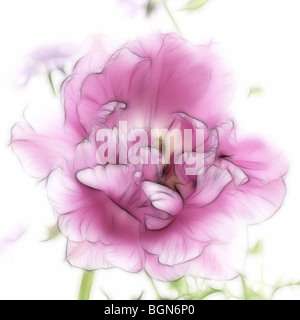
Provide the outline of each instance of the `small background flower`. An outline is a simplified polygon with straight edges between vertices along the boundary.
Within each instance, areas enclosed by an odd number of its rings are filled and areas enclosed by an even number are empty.
[[[31,52],[27,54],[24,58],[22,62],[22,66],[19,71],[14,77],[16,84],[20,86],[25,86],[28,82],[34,75],[43,73],[49,76],[55,71],[59,71],[65,74],[67,65],[69,66],[72,62],[79,50],[79,46],[72,43],[63,42],[58,44],[40,46]]]
[[[149,16],[150,15],[155,11],[157,6],[161,1],[159,0],[113,0],[116,1],[127,10],[130,15],[138,14],[142,12]]]
[[[7,229],[5,233],[3,232],[0,233],[0,255],[10,250],[10,249],[14,244],[18,242],[25,232],[26,230],[26,228],[21,226],[16,226],[12,228]]]

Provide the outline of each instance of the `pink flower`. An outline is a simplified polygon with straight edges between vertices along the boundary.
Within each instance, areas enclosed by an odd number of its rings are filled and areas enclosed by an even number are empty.
[[[175,35],[169,34],[150,37],[126,44],[113,54],[107,52],[100,46],[89,53],[78,62],[73,73],[65,82],[62,89],[64,108],[54,125],[40,124],[40,130],[25,124],[17,124],[13,130],[12,141],[13,149],[27,168],[36,178],[47,178],[48,197],[58,217],[59,228],[68,240],[67,259],[72,265],[89,270],[116,267],[133,273],[145,269],[154,279],[173,280],[187,274],[208,278],[227,279],[237,276],[241,270],[247,249],[247,226],[261,222],[272,216],[281,205],[285,195],[285,185],[283,181],[287,168],[284,158],[264,141],[257,137],[240,135],[229,120],[227,107],[232,91],[231,80],[228,72],[217,57],[214,46],[195,46]],[[172,155],[168,165],[136,162],[122,165],[120,149],[107,140],[107,148],[115,148],[117,163],[101,165],[97,159],[97,151],[101,145],[97,136],[100,129],[114,129],[117,138],[120,128],[119,121],[127,121],[128,131],[142,129],[177,129],[180,134],[189,128],[194,135],[198,128],[203,134],[202,151],[203,167],[196,175],[187,175],[186,169],[190,166],[189,157],[199,155],[195,140],[191,142],[191,152],[184,154],[182,165],[177,163]],[[158,146],[159,153],[150,153],[151,146],[148,139],[140,140],[140,156],[162,158],[164,147]],[[122,142],[115,140],[119,148]]]

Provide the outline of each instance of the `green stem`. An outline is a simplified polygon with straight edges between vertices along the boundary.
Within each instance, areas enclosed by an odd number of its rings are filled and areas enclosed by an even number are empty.
[[[52,72],[48,72],[48,78],[52,91],[55,96],[56,96],[56,93],[52,77]]]
[[[146,271],[146,274],[153,288],[158,300],[163,300],[153,280]]]
[[[167,0],[163,0],[162,3],[163,1],[163,5],[167,13],[175,27],[177,31],[181,36],[182,34],[182,33],[179,27],[179,26],[176,21],[167,4]]]
[[[260,291],[261,295],[264,295],[264,256],[262,251],[261,258],[261,277],[260,281],[261,279]]]
[[[295,286],[300,286],[300,282],[295,282],[297,283],[292,283],[284,284],[279,286],[274,289],[273,290],[272,294],[271,295],[271,299],[273,299],[275,294],[278,293],[276,292],[284,288]]]
[[[90,294],[92,286],[95,273],[96,272],[84,271],[84,273],[82,279],[79,295],[79,300],[84,301],[86,301],[90,299]]]

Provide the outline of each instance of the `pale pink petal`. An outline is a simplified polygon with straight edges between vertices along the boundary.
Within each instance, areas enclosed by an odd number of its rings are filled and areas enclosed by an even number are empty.
[[[224,208],[232,218],[242,222],[248,225],[260,223],[266,220],[275,214],[281,206],[285,197],[286,191],[286,186],[282,178],[266,183],[254,178],[250,178],[249,182],[240,187],[236,190],[235,188],[229,188],[224,192],[223,201]]]
[[[66,257],[68,262],[72,265],[90,271],[95,270],[99,268],[103,268],[105,269],[113,267],[108,260],[106,256],[108,247],[104,244],[100,242],[98,243],[91,243],[86,241],[79,242],[68,241]]]
[[[41,132],[37,132],[33,127],[26,123],[19,123],[13,127],[11,145],[13,150],[21,161],[23,165],[30,175],[42,179],[49,175],[50,172],[64,163],[66,159],[70,158],[74,149],[71,137],[66,134],[61,128],[57,129],[56,127],[45,128]]]
[[[164,123],[170,116],[170,114],[185,111],[188,115],[200,120],[211,127],[217,126],[226,120],[228,104],[232,95],[233,82],[229,72],[224,67],[222,62],[218,56],[216,46],[212,44],[205,46],[195,46],[175,34],[167,34],[169,35],[150,36],[142,41],[136,41],[128,45],[133,52],[142,57],[148,57],[151,61],[151,71],[150,95],[153,99],[153,103],[148,106],[151,110],[153,116],[152,121],[163,127]]]
[[[184,263],[182,264],[178,264],[170,266],[161,264],[158,260],[157,256],[151,254],[147,254],[146,256],[145,265],[144,267],[146,272],[154,279],[164,281],[173,281],[178,279],[182,277],[187,274],[188,269],[188,265]]]
[[[144,110],[140,107],[150,102],[143,102],[148,96],[147,88],[149,84],[147,81],[147,73],[149,66],[149,60],[134,54],[128,50],[124,49],[117,53],[108,63],[102,73],[90,75],[84,82],[82,88],[82,93],[78,110],[79,117],[80,121],[88,132],[95,122],[96,114],[109,103],[115,101],[127,104],[125,115],[117,117],[117,124],[119,120],[126,120],[126,117],[131,117],[131,125],[134,120],[131,116],[145,118]]]
[[[78,104],[81,98],[81,90],[84,80],[92,73],[101,72],[113,49],[108,40],[105,36],[96,35],[87,39],[86,43],[82,48],[80,54],[84,56],[78,61],[71,76],[67,78],[62,87],[63,99],[63,104],[65,109],[66,119],[66,124],[65,124],[67,131],[71,133],[78,142],[83,138],[87,138],[88,133],[81,124],[79,115],[77,110]]]
[[[159,184],[148,181],[142,183],[142,188],[145,193],[150,200],[153,206],[158,209],[166,212],[174,216],[178,214],[182,210],[183,204],[182,198],[180,197],[179,193],[174,191],[169,188]]]
[[[225,153],[225,146],[227,154],[226,161],[230,162],[241,170],[247,178],[242,179],[243,183],[226,189],[222,196],[222,206],[232,217],[235,216],[237,220],[243,220],[248,224],[254,224],[264,221],[272,216],[280,207],[284,199],[286,191],[284,180],[287,170],[287,163],[285,157],[274,148],[271,144],[267,144],[263,139],[256,138],[236,139],[231,139],[223,143],[220,148],[220,152]]]
[[[198,176],[197,185],[196,191],[192,197],[188,200],[189,204],[195,204],[198,206],[203,206],[207,205],[215,200],[220,194],[225,187],[232,181],[232,177],[230,173],[226,170],[219,168],[215,166],[211,166],[203,175]]]
[[[85,240],[92,242],[101,241],[106,244],[112,241],[113,234],[114,212],[118,213],[120,210],[106,195],[101,192],[90,189],[80,184],[75,178],[63,171],[58,169],[51,174],[48,180],[48,195],[51,203],[55,211],[59,216],[58,220],[60,229],[66,236],[69,240],[77,242]]]
[[[190,238],[203,243],[226,242],[231,238],[233,231],[241,226],[241,221],[233,219],[230,211],[222,201],[221,195],[217,200],[204,207],[196,204],[191,205],[187,202],[183,210],[180,215],[178,215],[177,219],[181,226],[182,231],[188,234]]]
[[[238,187],[248,182],[249,180],[249,179],[245,173],[238,167],[231,162],[226,160],[220,159],[222,160],[220,160],[216,162],[220,168],[222,168],[228,171],[231,175],[236,187]]]
[[[78,243],[70,242],[69,240],[67,250],[67,259],[69,263],[78,267],[89,271],[103,268],[104,269],[116,267],[122,270],[129,272],[138,272],[142,270],[143,266],[143,259],[139,252],[134,247],[130,247],[126,248],[121,244],[114,246],[113,245],[107,246],[101,243],[91,243],[86,241]]]
[[[117,236],[112,243],[108,245],[99,242],[93,243],[86,241],[78,243],[70,242],[68,243],[67,258],[72,265],[88,270],[93,270],[101,268],[107,268],[116,267],[129,272],[138,272],[142,270],[144,265],[145,254],[139,243],[139,233],[136,228],[122,226],[118,222],[115,227],[115,228],[119,235],[119,239]],[[134,226],[137,227],[137,222],[133,222]],[[122,214],[120,217],[122,222]]]
[[[194,259],[201,254],[204,248],[208,243],[195,240],[190,237],[188,232],[183,225],[176,220],[166,228],[161,230],[154,231],[146,230],[141,233],[141,242],[144,249],[149,253],[157,256],[159,262],[163,264],[173,266],[171,265],[182,263]]]
[[[132,183],[132,172],[127,165],[111,165],[101,166],[99,165],[94,168],[85,169],[77,173],[77,178],[80,182],[89,187],[94,189],[103,191],[114,200],[121,198],[128,189]]]
[[[287,161],[285,157],[274,145],[263,138],[255,135],[246,136],[236,137],[231,128],[231,133],[229,137],[219,132],[220,143],[219,152],[222,156],[227,155],[226,160],[231,162],[245,173],[249,178],[254,177],[263,181],[268,182],[284,177],[287,172]]]
[[[205,278],[220,280],[226,280],[235,278],[242,273],[247,251],[247,232],[244,228],[237,231],[233,231],[230,239],[226,242],[212,243],[206,247],[200,255],[189,261],[184,263],[169,265],[164,264],[160,262],[157,256],[148,254],[146,257],[145,265],[145,269],[148,274],[155,279],[163,281],[173,281],[185,275],[195,276]]]
[[[244,227],[234,231],[233,230],[231,238],[226,242],[213,243],[207,246],[199,257],[189,262],[187,274],[193,275],[198,277],[207,278],[218,280],[225,280],[232,279],[242,274],[245,261],[248,250],[247,231]]]
[[[93,142],[93,138],[91,136],[94,136],[94,133],[90,133],[90,139],[87,139],[82,142],[78,145],[77,146],[74,152],[74,170],[78,172],[84,169],[89,168],[93,168],[98,165],[97,158],[96,159],[97,151],[97,147],[96,143]]]
[[[148,39],[152,46],[144,46],[145,42],[142,44],[130,43],[114,54],[104,67],[103,71],[94,73],[88,77],[83,82],[80,99],[77,92],[71,91],[73,99],[81,102],[77,105],[71,103],[72,109],[66,105],[66,110],[74,110],[69,114],[76,119],[81,124],[89,131],[94,122],[96,114],[103,106],[112,101],[118,101],[127,105],[125,112],[119,115],[122,120],[130,119],[130,125],[138,124],[148,126],[158,126],[163,127],[169,120],[170,114],[180,112],[185,104],[189,106],[188,112],[190,116],[197,118],[201,115],[201,120],[210,125],[220,124],[224,121],[226,113],[227,95],[230,95],[231,80],[217,58],[212,45],[208,46],[193,46],[175,35],[161,35]]]
[[[77,143],[80,143],[82,140],[87,138],[88,134],[80,122],[78,113],[77,109],[78,101],[81,95],[80,92],[83,80],[85,79],[86,75],[74,73],[70,77],[66,79],[62,86],[62,90],[63,94],[62,97],[63,101],[62,102],[64,106],[66,119],[65,124],[66,131],[72,135]]]
[[[115,50],[115,45],[110,38],[104,35],[100,34],[95,34],[88,37],[78,52],[78,56],[81,57],[77,63],[74,68],[74,73],[85,75],[96,72],[101,72],[103,69],[105,64],[111,55]]]

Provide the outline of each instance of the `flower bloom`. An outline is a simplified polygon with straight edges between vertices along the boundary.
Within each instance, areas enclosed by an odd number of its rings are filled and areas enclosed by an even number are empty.
[[[26,231],[26,227],[25,227],[21,225],[16,225],[18,226],[10,227],[7,233],[7,230],[6,233],[1,232],[0,235],[0,255],[4,252],[8,250],[12,246],[19,241]]]
[[[148,0],[117,0],[117,4],[118,4],[121,6],[127,7],[129,13],[134,14],[139,13],[137,12],[146,10],[148,4]]]
[[[18,84],[22,86],[26,85],[30,78],[36,74],[43,73],[47,74],[52,72],[56,70],[63,70],[66,63],[71,60],[72,57],[74,57],[78,50],[78,48],[75,44],[71,43],[58,43],[53,45],[47,45],[39,47],[29,53],[26,57],[24,66],[20,69],[19,73],[16,77]]]
[[[62,93],[64,107],[54,125],[44,124],[40,129],[24,124],[17,124],[13,130],[12,145],[14,150],[31,173],[38,178],[46,178],[49,199],[58,217],[59,228],[67,239],[67,259],[72,265],[89,270],[117,267],[130,272],[136,272],[145,269],[151,277],[162,280],[174,280],[186,274],[217,279],[229,279],[238,275],[241,270],[247,250],[247,226],[264,221],[273,215],[281,205],[285,195],[284,177],[287,169],[284,157],[259,137],[241,135],[229,119],[227,106],[232,92],[230,76],[216,55],[214,46],[195,46],[176,35],[169,34],[149,37],[126,44],[112,54],[102,49],[92,50],[77,63],[73,73],[63,84]],[[117,163],[100,164],[96,157],[100,144],[97,134],[101,129],[112,129],[118,136],[120,121],[127,121],[128,130],[175,129],[181,131],[202,129],[203,135],[202,150],[203,167],[198,174],[187,175],[186,170],[189,166],[189,157],[196,154],[196,141],[190,141],[191,149],[188,154],[184,154],[182,163],[176,163],[172,157],[169,164],[152,164],[153,153],[148,152],[152,147],[147,139],[140,142],[140,153],[149,157],[149,161],[122,163],[117,148],[116,155]],[[163,149],[159,146],[155,155],[161,159]]]

